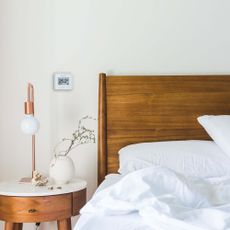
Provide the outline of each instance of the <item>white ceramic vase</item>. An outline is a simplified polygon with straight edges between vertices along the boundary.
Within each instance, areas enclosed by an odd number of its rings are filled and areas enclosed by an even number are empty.
[[[49,173],[49,178],[55,182],[55,184],[60,185],[64,184],[69,183],[74,176],[75,172],[75,169],[73,161],[70,157],[66,156],[57,156],[53,158],[50,164]]]

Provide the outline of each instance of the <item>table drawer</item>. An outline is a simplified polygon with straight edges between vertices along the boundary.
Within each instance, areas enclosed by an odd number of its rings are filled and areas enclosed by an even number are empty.
[[[0,196],[0,219],[2,220],[14,222],[40,222],[49,221],[68,218],[71,217],[72,211],[71,209],[72,205],[72,194],[62,194],[64,195],[59,195],[39,197],[20,197]]]

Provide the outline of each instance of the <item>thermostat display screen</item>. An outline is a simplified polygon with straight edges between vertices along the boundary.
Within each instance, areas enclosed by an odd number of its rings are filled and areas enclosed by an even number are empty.
[[[58,85],[69,85],[70,81],[69,83],[69,78],[67,77],[62,77],[58,78]]]

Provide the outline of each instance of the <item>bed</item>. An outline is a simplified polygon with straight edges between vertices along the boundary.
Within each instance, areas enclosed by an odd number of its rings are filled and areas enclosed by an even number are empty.
[[[121,181],[121,175],[117,174],[119,167],[119,150],[125,147],[136,143],[178,141],[194,140],[207,141],[212,139],[197,121],[198,117],[206,114],[219,115],[230,115],[230,76],[226,75],[192,75],[132,76],[111,76],[101,73],[99,77],[99,84],[98,151],[98,182],[99,188],[96,192],[96,196],[118,182]],[[146,222],[137,212],[131,211],[122,215],[107,215],[107,216],[94,210],[94,214],[84,212],[75,228],[76,230],[105,229],[115,229],[119,230],[130,229],[155,229],[154,226],[159,223],[155,222],[153,226],[147,223],[153,217],[150,215]],[[162,175],[168,174],[172,175],[174,173],[161,168],[156,169],[151,169],[151,173],[162,171]],[[177,229],[207,229],[191,226],[178,226]],[[124,186],[134,179],[128,175],[130,178],[126,179],[122,182]],[[92,209],[92,204],[89,204],[86,209]],[[166,225],[160,229],[170,229]],[[141,177],[147,172],[142,171]],[[172,226],[179,223],[171,222]],[[155,216],[161,214],[155,212]],[[215,227],[215,222],[211,224]]]

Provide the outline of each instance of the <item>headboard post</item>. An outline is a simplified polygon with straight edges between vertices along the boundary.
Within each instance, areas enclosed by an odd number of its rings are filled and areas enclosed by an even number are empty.
[[[107,157],[106,151],[107,153],[106,126],[106,74],[104,73],[100,73],[99,76],[99,98],[98,117],[98,185],[103,181],[107,173]]]

